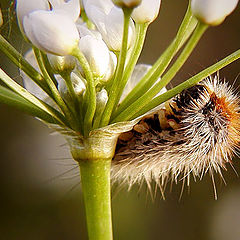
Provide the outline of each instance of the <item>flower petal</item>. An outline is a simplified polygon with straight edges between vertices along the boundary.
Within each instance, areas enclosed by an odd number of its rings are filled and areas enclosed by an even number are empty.
[[[52,4],[53,11],[57,12],[64,13],[70,17],[74,22],[79,18],[80,12],[80,1],[78,0],[70,0],[66,2],[63,0],[50,0],[51,6]]]
[[[157,16],[159,12],[161,1],[162,0],[142,0],[142,3],[137,7],[133,10],[132,17],[136,23],[145,23],[154,21]]]
[[[41,50],[58,55],[67,55],[71,54],[74,48],[76,48],[79,40],[79,35],[75,23],[69,18],[66,15],[62,14],[55,13],[51,11],[46,11],[38,10],[40,11],[35,11],[24,17],[23,25],[26,34],[30,41]]]
[[[23,29],[23,18],[30,13],[37,10],[50,10],[49,2],[46,0],[17,0],[16,3],[16,10],[18,22],[19,26],[21,31],[24,32]]]

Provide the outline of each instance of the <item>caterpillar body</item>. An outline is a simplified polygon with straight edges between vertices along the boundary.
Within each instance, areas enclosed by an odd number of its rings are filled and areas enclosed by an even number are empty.
[[[145,180],[149,186],[153,179],[160,187],[170,178],[175,181],[182,178],[189,183],[190,176],[201,178],[207,171],[213,176],[214,171],[221,174],[221,169],[225,168],[226,163],[231,162],[232,156],[238,152],[240,140],[240,104],[239,99],[230,86],[225,82],[220,82],[217,76],[204,80],[197,85],[183,91],[177,96],[169,101],[162,107],[155,112],[143,117],[133,128],[131,131],[121,134],[118,139],[115,156],[113,160],[112,169],[113,180],[127,183],[130,187],[135,183],[141,183]]]

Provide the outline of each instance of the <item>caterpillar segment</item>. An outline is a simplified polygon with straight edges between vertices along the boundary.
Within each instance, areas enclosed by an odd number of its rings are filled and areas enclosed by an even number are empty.
[[[212,175],[216,172],[221,174],[221,170],[226,168],[226,163],[231,161],[232,157],[239,150],[240,136],[240,108],[239,99],[230,86],[224,82],[220,82],[217,76],[203,81],[197,85],[185,90],[171,100],[160,106],[157,111],[145,116],[134,126],[132,130],[121,134],[117,142],[116,151],[112,166],[112,174],[113,180],[119,182],[126,183],[131,187],[134,183],[142,184],[145,180],[149,186],[153,180],[162,188],[168,179],[174,181],[183,180],[189,184],[191,174],[195,178],[201,178],[207,171]]]

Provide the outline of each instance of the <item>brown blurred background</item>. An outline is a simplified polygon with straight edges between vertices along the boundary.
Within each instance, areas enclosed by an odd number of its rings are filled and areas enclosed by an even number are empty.
[[[7,240],[69,240],[86,239],[83,203],[79,183],[78,169],[70,158],[67,148],[62,137],[51,135],[51,130],[41,123],[33,118],[4,105],[0,104],[0,150],[1,154],[0,169],[0,239]],[[166,193],[166,200],[162,200],[161,196],[158,192],[153,202],[145,187],[139,188],[135,187],[129,192],[125,189],[113,188],[113,219],[115,239],[126,240],[136,239],[141,240],[152,240],[159,239],[170,240],[174,239],[183,240],[240,240],[240,183],[239,178],[230,166],[227,166],[227,171],[223,173],[228,186],[216,176],[218,200],[214,200],[213,187],[209,176],[205,176],[202,181],[192,182],[190,189],[185,189],[182,197],[179,201],[181,189],[181,182],[168,187]],[[171,84],[174,85],[221,59],[239,48],[240,34],[239,6],[232,15],[226,19],[222,25],[213,28],[209,28],[192,55]],[[139,62],[153,63],[161,53],[174,36],[183,17],[188,1],[163,0],[159,17],[150,27],[148,32],[144,50]],[[2,10],[4,18],[4,26],[0,31],[20,52],[24,53],[28,49],[15,25],[14,1],[0,0]],[[220,76],[232,82],[236,79],[235,86],[239,85],[240,62],[238,61],[225,68],[220,72]],[[7,71],[16,81],[21,82],[17,69],[0,52],[0,67]],[[239,159],[234,159],[234,165],[236,172],[240,173],[240,166]]]

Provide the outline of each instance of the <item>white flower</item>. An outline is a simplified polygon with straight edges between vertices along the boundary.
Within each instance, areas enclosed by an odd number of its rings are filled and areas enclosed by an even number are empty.
[[[65,15],[64,14],[56,13],[52,11],[45,11],[39,10],[31,13],[24,17],[23,25],[25,33],[28,38],[35,46],[44,51],[58,55],[68,55],[72,53],[72,52],[77,46],[79,39],[79,35],[75,24],[72,19]]]
[[[18,21],[21,30],[32,43],[42,50],[58,55],[66,55],[70,54],[77,45],[78,39],[79,41],[79,36],[74,22],[76,21],[79,15],[80,11],[80,7],[79,0],[71,0],[67,2],[63,0],[18,0],[16,6]]]
[[[80,12],[80,1],[78,0],[72,0],[68,1],[62,0],[49,0],[49,1],[51,4],[53,11],[56,12],[62,13],[67,15],[75,22],[79,18]]]
[[[47,94],[32,80],[21,70],[20,71],[20,76],[22,77],[24,86],[29,92],[38,98],[46,102],[50,99],[49,98]],[[40,72],[40,70],[33,51],[32,49],[28,51],[27,51],[24,57],[36,70]]]
[[[142,3],[137,7],[133,10],[132,17],[136,23],[149,23],[153,21],[154,21],[157,16],[158,15],[161,3],[161,0],[142,0]]]
[[[110,59],[108,68],[106,72],[105,73],[105,74],[101,80],[100,78],[100,83],[102,83],[106,82],[114,76],[112,75],[114,75],[117,63],[117,59],[116,55],[112,52],[108,53],[110,54]]]
[[[141,79],[149,70],[152,66],[151,65],[143,64],[137,64],[134,69],[130,79],[129,80],[127,84],[124,89],[123,93],[121,97],[120,102],[126,97],[137,84]],[[155,97],[160,95],[167,91],[168,90],[164,87]],[[160,77],[152,87],[153,89],[154,87],[154,85],[162,79]]]
[[[30,13],[37,10],[50,10],[49,2],[46,0],[17,0],[16,3],[16,10],[18,22],[21,32],[24,33],[23,26],[23,18]]]
[[[85,35],[87,36],[82,37],[79,42],[79,48],[85,56],[88,61],[89,64],[94,76],[102,77],[105,73],[107,71],[110,59],[109,52],[108,48],[107,47],[104,42],[95,38],[90,35]]]
[[[235,9],[238,3],[238,0],[192,0],[191,5],[192,11],[195,16],[201,21],[209,25],[217,25],[223,22],[226,17]]]
[[[47,54],[48,59],[54,72],[60,74],[65,71],[67,72],[71,72],[75,67],[76,63],[76,61],[74,57],[69,55],[63,56],[59,56],[51,54]]]
[[[108,95],[106,90],[104,89],[103,89],[99,92],[97,92],[96,96],[96,100],[98,112],[100,110],[103,110],[108,100]]]
[[[118,6],[121,7],[133,8],[139,5],[140,4],[142,0],[112,0],[113,3]]]
[[[79,46],[80,51],[83,53],[87,60],[93,73],[94,77],[97,77],[101,82],[105,82],[109,80],[113,74],[113,73],[115,69],[115,62],[114,55],[116,59],[116,55],[109,51],[108,47],[102,39],[101,35],[98,31],[90,30],[84,25],[79,25],[77,26],[78,28],[80,37]]]
[[[123,32],[123,28],[124,18],[122,10],[114,5],[111,0],[83,0],[84,7],[87,15],[92,22],[94,23],[101,34],[103,39],[109,48],[111,50],[116,51],[120,51],[122,42]],[[129,28],[128,47],[132,44],[135,36],[134,25],[133,21],[131,19]]]
[[[72,72],[71,75],[71,79],[74,90],[77,95],[80,96],[84,95],[85,91],[86,91],[86,87],[84,82],[76,73]],[[67,101],[71,101],[71,98],[67,87],[64,79],[59,75],[55,75],[56,78],[58,83],[58,88],[61,96]]]

